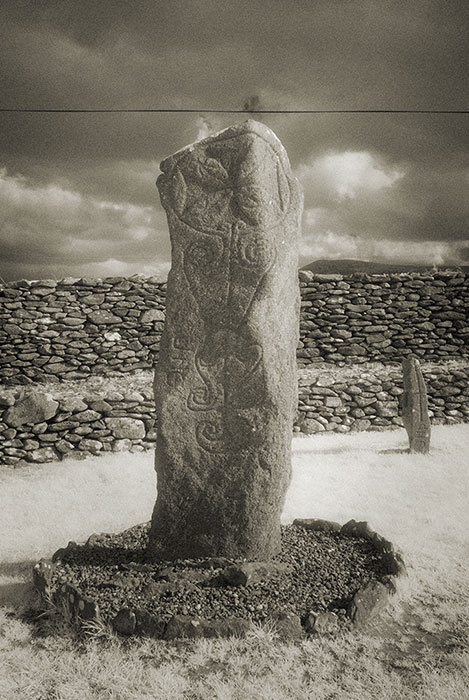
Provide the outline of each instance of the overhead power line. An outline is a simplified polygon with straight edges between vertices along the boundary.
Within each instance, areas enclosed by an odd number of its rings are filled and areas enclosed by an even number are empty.
[[[469,110],[441,110],[419,109],[306,109],[272,110],[260,109],[256,110],[236,109],[184,109],[178,108],[170,109],[166,108],[120,109],[65,109],[31,108],[0,108],[0,113],[159,113],[163,114],[182,113],[191,113],[204,114],[208,113],[219,114],[300,114],[447,114],[469,114]]]

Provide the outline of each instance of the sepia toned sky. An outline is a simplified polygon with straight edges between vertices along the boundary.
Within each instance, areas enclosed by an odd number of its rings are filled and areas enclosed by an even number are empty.
[[[461,0],[106,0],[3,0],[0,33],[0,106],[4,109],[197,109],[195,114],[81,113],[0,113],[0,275],[4,280],[143,274],[165,277],[170,263],[169,234],[155,185],[161,159],[189,143],[246,118],[245,114],[212,114],[203,110],[241,109],[247,100],[258,109],[365,109],[468,110],[468,66],[467,51],[468,4]],[[306,191],[300,263],[320,258],[354,258],[379,261],[448,264],[469,263],[468,221],[468,114],[253,114],[273,129],[288,151],[293,170]]]

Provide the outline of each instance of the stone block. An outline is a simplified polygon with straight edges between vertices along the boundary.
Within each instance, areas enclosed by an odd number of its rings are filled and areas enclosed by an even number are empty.
[[[140,319],[140,324],[146,324],[151,323],[155,321],[165,321],[165,313],[158,309],[148,309],[141,314]]]
[[[290,568],[286,564],[279,562],[246,562],[224,568],[220,575],[223,581],[227,584],[233,586],[243,586],[254,585],[260,582],[268,579],[272,576],[286,572]]]
[[[128,439],[135,440],[145,438],[145,426],[142,420],[132,418],[120,417],[111,417],[104,419],[106,426],[111,432],[114,437],[120,439]]]
[[[294,641],[304,639],[305,635],[299,616],[291,612],[279,611],[271,614],[267,619],[268,624],[270,624],[278,636],[282,641]]]
[[[325,431],[325,427],[323,423],[322,423],[316,419],[308,418],[300,422],[300,428],[302,433],[308,434],[312,434]]]
[[[97,325],[112,324],[122,324],[122,319],[118,316],[109,311],[105,310],[96,310],[88,313],[88,320]]]
[[[372,618],[384,609],[388,601],[390,593],[388,587],[384,584],[377,581],[372,581],[357,592],[354,597],[349,612],[350,618],[356,627],[362,627]]]
[[[37,424],[48,420],[56,414],[59,404],[50,394],[41,392],[35,392],[18,401],[5,412],[3,420],[9,425],[13,427],[17,427],[26,424]]]
[[[27,453],[26,457],[29,462],[40,463],[44,463],[56,461],[58,460],[58,455],[52,447],[44,447],[32,451]]]
[[[307,634],[327,635],[331,635],[339,631],[339,619],[335,613],[331,612],[327,612],[323,613],[310,613],[307,617],[304,623],[304,627]]]

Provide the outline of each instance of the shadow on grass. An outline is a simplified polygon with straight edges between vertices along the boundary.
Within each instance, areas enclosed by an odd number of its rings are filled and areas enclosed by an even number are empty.
[[[440,629],[431,631],[425,628],[425,613],[420,604],[414,601],[400,603],[399,613],[393,615],[387,612],[381,615],[366,627],[367,636],[377,639],[381,642],[380,653],[387,661],[391,667],[405,674],[421,666],[421,662],[428,662],[438,659],[441,664],[442,656],[448,656],[465,648],[464,635],[458,629],[452,629],[451,624]]]
[[[0,564],[0,607],[5,618],[9,620],[16,620],[26,624],[32,639],[50,637],[57,637],[70,638],[74,636],[75,632],[71,626],[67,626],[55,608],[48,608],[33,584],[32,570],[36,561],[24,561],[22,562]]]
[[[381,450],[377,451],[374,447],[352,447],[348,446],[334,447],[328,447],[326,445],[322,448],[313,448],[309,447],[303,450],[295,447],[292,451],[293,455],[300,454],[308,454],[315,455],[319,454],[324,455],[349,454],[351,455],[356,454],[362,454],[366,453],[370,454],[410,454],[410,450],[407,448],[392,448],[385,450]]]
[[[21,562],[7,563],[0,564],[0,606],[19,608],[30,606],[38,601],[38,597],[33,585],[32,578],[32,572],[35,561],[25,561]]]

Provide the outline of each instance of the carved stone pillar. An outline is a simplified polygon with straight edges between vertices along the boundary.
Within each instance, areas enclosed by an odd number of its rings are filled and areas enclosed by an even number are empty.
[[[267,560],[280,550],[280,516],[290,478],[290,446],[297,401],[296,352],[299,319],[298,258],[297,245],[303,199],[281,143],[267,127],[251,119],[186,148],[163,161],[157,184],[167,215],[172,245],[172,266],[168,277],[166,319],[155,377],[155,393],[158,427],[156,453],[157,497],[151,525],[148,554],[151,559],[195,558],[214,555]]]
[[[404,392],[401,399],[402,417],[404,425],[408,434],[410,450],[414,452],[424,453],[428,453],[430,448],[430,421],[428,413],[428,407],[427,394],[424,379],[417,358],[406,358],[402,361]]]

